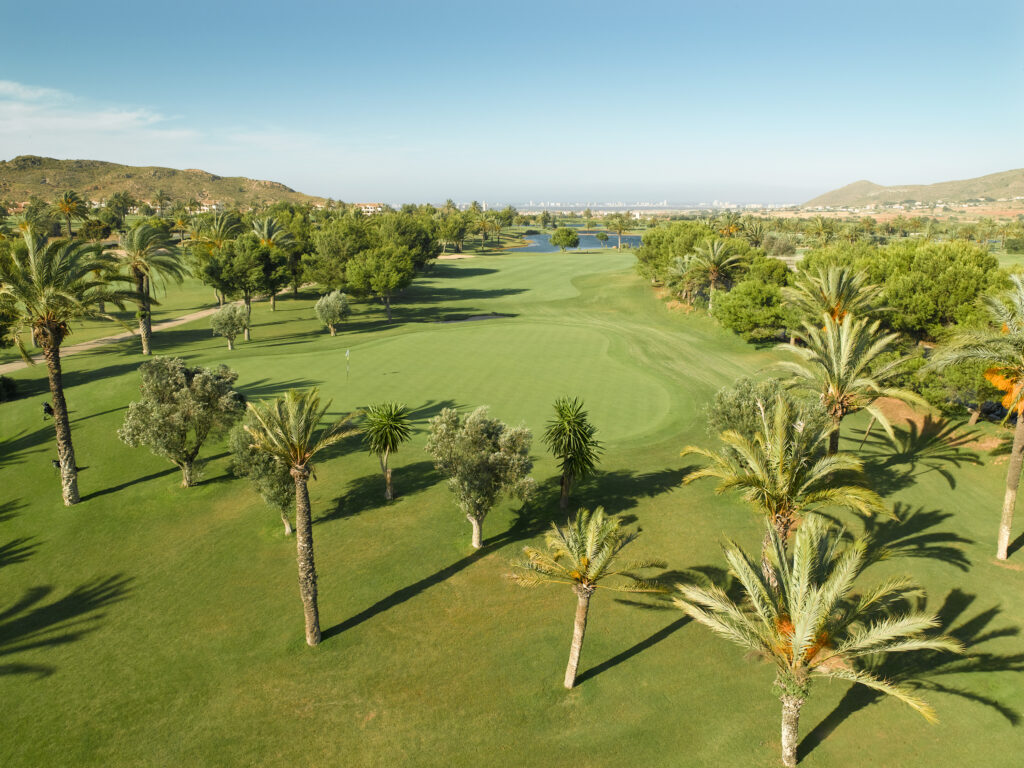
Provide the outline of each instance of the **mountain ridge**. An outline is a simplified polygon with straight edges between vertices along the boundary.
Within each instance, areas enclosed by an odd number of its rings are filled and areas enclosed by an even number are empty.
[[[941,182],[925,185],[903,185],[883,186],[867,180],[861,180],[827,192],[804,203],[803,208],[824,207],[861,207],[872,204],[898,203],[909,200],[925,203],[948,202],[961,202],[974,199],[990,198],[994,200],[1024,196],[1024,169],[1014,169],[973,178]]]
[[[200,169],[177,169],[160,166],[133,166],[99,160],[61,159],[31,155],[22,155],[0,162],[0,198],[20,203],[34,196],[50,201],[65,190],[76,190],[84,199],[100,201],[117,192],[127,192],[137,199],[151,202],[157,190],[164,190],[175,200],[194,198],[201,202],[220,202],[235,206],[247,205],[256,200],[263,202],[319,202],[325,199],[299,192],[279,182],[236,176],[222,176]]]

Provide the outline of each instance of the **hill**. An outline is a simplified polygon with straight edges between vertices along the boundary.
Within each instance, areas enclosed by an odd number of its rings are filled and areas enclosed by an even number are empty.
[[[927,185],[882,186],[865,180],[859,181],[821,195],[805,203],[803,207],[859,207],[871,204],[897,203],[910,200],[926,203],[945,202],[959,202],[989,198],[996,200],[1024,196],[1024,169],[1017,169],[970,179],[943,182]]]
[[[154,166],[140,167],[93,160],[66,160],[27,155],[0,162],[0,198],[15,202],[27,201],[33,194],[49,201],[65,190],[73,189],[88,200],[102,200],[117,192],[126,191],[138,200],[152,201],[157,190],[165,190],[174,201],[194,198],[201,202],[220,202],[231,205],[245,205],[257,200],[265,202],[315,202],[324,199],[303,194],[277,182],[250,179],[245,177],[223,177],[201,170],[191,169],[181,170]]]

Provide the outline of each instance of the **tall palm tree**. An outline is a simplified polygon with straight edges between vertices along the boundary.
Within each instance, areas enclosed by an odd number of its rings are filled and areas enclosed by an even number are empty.
[[[346,429],[349,419],[344,419],[318,432],[318,426],[330,406],[329,402],[321,408],[318,390],[314,388],[307,391],[291,390],[271,403],[249,403],[249,420],[243,425],[251,440],[251,448],[269,455],[288,468],[295,484],[297,557],[300,595],[304,606],[306,643],[313,647],[321,641],[317,596],[317,577],[315,563],[310,501],[307,484],[313,469],[312,459],[322,450],[353,434],[354,430]]]
[[[725,590],[713,585],[679,584],[675,604],[689,616],[776,667],[776,685],[782,705],[782,761],[785,766],[796,766],[800,710],[808,697],[813,677],[824,677],[859,684],[902,700],[931,722],[936,722],[934,711],[908,687],[874,676],[862,664],[887,653],[931,650],[961,653],[964,647],[952,637],[933,633],[940,625],[936,616],[903,608],[904,603],[922,592],[905,578],[895,577],[855,594],[855,583],[871,560],[866,536],[845,544],[842,533],[813,518],[798,528],[792,548],[787,552],[774,528],[767,526],[772,545],[771,574],[765,575],[736,543],[728,542],[725,548],[726,559],[743,592],[743,601],[733,600]]]
[[[139,300],[139,329],[143,355],[151,354],[152,333],[151,308],[154,301],[151,295],[152,281],[159,276],[173,279],[180,283],[189,272],[182,260],[180,250],[166,231],[147,222],[142,222],[121,236],[119,241],[120,257],[134,284]]]
[[[749,244],[756,248],[760,248],[769,232],[768,226],[765,220],[762,218],[749,217],[742,222],[742,234]]]
[[[845,266],[820,267],[812,274],[802,273],[793,286],[782,288],[783,298],[797,309],[809,322],[817,321],[823,314],[827,314],[834,320],[842,322],[849,313],[861,317],[878,310],[882,287],[869,282],[867,274]]]
[[[72,220],[82,220],[88,217],[88,208],[78,193],[72,190],[68,190],[61,194],[54,204],[54,209],[58,214],[64,218],[67,230],[67,236],[70,240],[72,236]]]
[[[709,282],[709,295],[708,312],[712,313],[715,292],[719,283],[729,280],[732,273],[740,263],[741,257],[733,252],[732,245],[726,240],[718,239],[716,240],[706,240],[695,249],[693,256],[693,268],[706,276]]]
[[[997,298],[985,297],[985,309],[996,329],[963,330],[954,336],[947,345],[939,348],[929,362],[922,370],[923,374],[965,362],[981,362],[990,366],[984,375],[996,386],[1006,392],[1003,402],[1008,419],[1011,413],[1017,417],[1008,465],[1001,518],[997,544],[997,559],[1007,559],[1017,495],[1024,458],[1024,276],[1012,275],[1013,286],[1006,295]]]
[[[829,454],[834,454],[838,449],[841,421],[849,414],[866,409],[892,439],[896,439],[889,421],[876,402],[881,397],[895,398],[908,404],[926,408],[927,404],[915,393],[886,385],[898,372],[906,358],[897,358],[887,362],[880,362],[882,356],[892,350],[898,338],[897,334],[884,334],[879,330],[880,322],[855,317],[839,322],[823,314],[824,326],[804,321],[803,330],[793,335],[803,346],[779,345],[780,350],[800,356],[800,361],[785,361],[777,365],[793,374],[792,385],[818,395],[823,406],[832,420],[832,430],[829,436]]]
[[[601,444],[595,437],[596,430],[589,420],[588,414],[583,408],[583,403],[577,398],[559,397],[554,404],[554,417],[547,423],[543,437],[545,443],[558,462],[561,470],[560,492],[560,509],[565,511],[568,507],[570,489],[573,483],[584,478],[593,473],[602,450]]]
[[[692,270],[693,262],[693,254],[688,254],[684,256],[675,256],[667,267],[663,283],[666,289],[681,300],[690,303],[693,299],[696,285],[695,277]]]
[[[511,576],[513,582],[526,587],[554,583],[571,585],[577,597],[574,630],[569,659],[563,685],[570,690],[574,686],[587,622],[590,599],[598,588],[624,592],[660,592],[661,587],[644,580],[634,572],[648,568],[664,568],[666,564],[658,560],[619,561],[618,557],[623,548],[633,541],[637,534],[622,532],[619,519],[607,518],[602,508],[591,511],[581,509],[575,519],[568,521],[564,530],[555,524],[545,537],[546,550],[530,547],[524,547],[525,560],[511,563],[518,571]],[[600,583],[612,577],[621,577],[621,581],[611,585]]]
[[[632,228],[632,221],[631,212],[627,211],[614,214],[605,218],[605,226],[612,231],[616,233],[618,238],[617,245],[618,250],[622,250],[622,233]]]
[[[30,331],[33,342],[42,349],[48,372],[64,503],[69,506],[78,503],[77,469],[62,376],[60,345],[71,332],[71,322],[84,318],[114,319],[98,310],[99,302],[108,301],[122,308],[125,301],[135,299],[135,293],[119,288],[117,277],[110,281],[96,275],[107,275],[117,263],[101,246],[74,240],[57,240],[44,244],[43,239],[28,231],[25,236],[26,250],[14,249],[0,257],[0,316],[10,317],[14,340],[25,361],[33,362],[25,347],[22,333]]]
[[[409,411],[406,405],[393,402],[386,402],[381,404],[369,406],[363,426],[364,440],[369,451],[378,457],[385,480],[385,500],[393,500],[392,470],[389,466],[389,457],[399,449],[401,445],[411,439]]]
[[[690,446],[683,451],[682,456],[698,455],[707,459],[710,464],[686,475],[684,485],[705,477],[718,479],[717,495],[732,490],[740,491],[744,500],[766,517],[784,547],[792,530],[806,515],[828,508],[838,507],[868,516],[885,511],[884,503],[879,495],[853,479],[862,472],[862,462],[852,454],[843,452],[825,456],[826,433],[803,418],[788,393],[782,392],[772,404],[758,403],[761,416],[761,429],[750,439],[733,430],[727,430],[719,436],[725,447],[717,451]],[[770,540],[765,540],[765,553],[770,549]]]
[[[154,201],[157,212],[157,215],[162,216],[166,205],[172,199],[169,193],[162,189],[158,189],[154,194]]]

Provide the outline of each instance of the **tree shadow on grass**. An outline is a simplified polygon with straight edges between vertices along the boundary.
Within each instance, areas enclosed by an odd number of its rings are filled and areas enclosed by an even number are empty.
[[[138,484],[175,474],[180,474],[181,470],[177,466],[171,465],[162,470],[128,480],[119,484],[82,496],[81,501],[85,501],[121,491]],[[210,462],[226,457],[229,454],[225,451],[208,457],[201,457],[197,461],[196,467],[201,470]],[[202,480],[194,485],[197,487],[205,484],[221,482],[235,476],[229,474],[225,474],[208,480]]]
[[[1022,548],[1024,548],[1024,532],[1008,545],[1008,557],[1012,556],[1015,553]]]
[[[447,580],[487,554],[498,551],[509,545],[535,537],[545,530],[555,521],[566,516],[557,507],[557,477],[540,484],[538,493],[515,512],[513,522],[505,531],[485,539],[482,548],[426,577],[383,598],[361,612],[324,631],[323,639],[336,636],[418,595],[430,587]],[[624,494],[628,488],[638,495],[654,496],[678,485],[680,479],[689,469],[667,470],[640,475],[625,471],[602,473],[586,484],[602,494],[600,503],[613,515],[637,504],[634,499],[630,504]],[[636,521],[634,516],[623,516],[619,518],[625,525]],[[431,462],[419,462],[431,468],[429,477],[438,478],[433,472]],[[381,494],[378,476],[376,493]],[[615,508],[609,506],[610,499]]]
[[[955,516],[951,513],[938,510],[929,510],[923,507],[913,508],[909,504],[895,503],[893,510],[894,517],[878,515],[861,519],[864,534],[869,540],[867,555],[869,560],[875,561],[897,557],[911,557],[933,559],[946,563],[966,572],[972,564],[962,547],[975,541],[949,530],[934,530]],[[844,522],[831,515],[823,514],[823,516],[841,528]]]
[[[886,435],[867,435],[860,450],[864,461],[865,472],[871,479],[873,488],[884,497],[911,486],[923,475],[934,472],[943,477],[951,489],[956,487],[956,478],[950,470],[965,465],[979,465],[983,463],[977,454],[965,448],[978,437],[977,431],[962,431],[965,424],[942,420],[936,420],[928,415],[920,426],[915,422],[909,422],[907,430],[894,427],[895,441],[890,441]]]
[[[610,514],[615,514],[637,507],[640,498],[653,498],[678,488],[684,477],[694,470],[694,465],[680,468],[670,468],[644,473],[638,473],[625,470],[599,471],[573,489],[570,495],[569,510],[575,510],[581,507],[591,509],[601,506]],[[544,481],[558,490],[561,476]]]
[[[383,472],[376,472],[351,480],[347,485],[343,494],[333,500],[331,511],[316,518],[313,524],[318,524],[355,516],[367,511],[388,506],[389,502],[384,499],[385,482]],[[442,480],[441,476],[434,470],[432,462],[425,460],[408,465],[394,468],[392,475],[396,500],[418,493],[434,485]]]
[[[994,639],[1019,636],[1020,629],[1016,627],[989,628],[1000,612],[998,608],[987,609],[970,618],[963,617],[976,598],[955,588],[947,596],[938,614],[941,629],[962,643],[966,649],[965,656],[931,650],[890,654],[865,665],[870,672],[907,688],[916,693],[934,693],[947,694],[986,706],[996,711],[1015,727],[1020,723],[1020,715],[1007,705],[991,697],[964,687],[942,682],[942,677],[969,673],[1024,672],[1024,653],[998,654],[975,650],[977,646]],[[802,740],[799,750],[801,760],[809,754],[851,716],[883,699],[886,695],[855,683],[849,688],[835,708]]]
[[[35,554],[39,544],[34,541],[33,537],[21,537],[13,539],[5,544],[0,544],[0,568],[23,562]],[[18,509],[25,505],[19,500],[10,500],[0,504],[0,523],[9,520],[18,514]]]
[[[631,606],[646,611],[670,611],[676,614],[677,618],[642,640],[591,668],[584,670],[577,678],[576,684],[579,685],[615,667],[663,641],[693,620],[681,612],[671,601],[677,583],[683,582],[707,584],[713,583],[727,590],[734,599],[738,599],[737,586],[726,571],[716,566],[699,566],[685,571],[672,570],[663,572],[652,580],[663,588],[664,592],[650,594],[647,600],[623,598],[616,599],[618,603]]]
[[[259,400],[273,398],[291,389],[308,389],[322,383],[311,379],[301,378],[295,378],[283,381],[264,378],[251,383],[243,384],[237,387],[237,391],[244,395],[247,400]]]
[[[55,590],[50,586],[28,588],[20,599],[0,612],[0,656],[4,661],[0,666],[0,675],[17,674],[34,674],[42,678],[55,672],[53,667],[21,663],[9,658],[25,652],[74,642],[96,629],[99,621],[104,615],[98,611],[123,599],[130,591],[132,579],[119,574],[83,584],[63,597],[48,603],[43,603]]]

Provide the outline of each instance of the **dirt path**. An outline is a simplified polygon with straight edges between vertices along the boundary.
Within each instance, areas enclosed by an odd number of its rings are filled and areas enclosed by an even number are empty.
[[[121,333],[61,348],[61,359],[74,354],[137,336],[136,331],[126,331]],[[221,307],[214,307],[190,313],[174,319],[161,322],[153,325],[154,332],[175,327],[210,315],[216,312]],[[28,363],[20,359],[16,361],[0,365],[0,375],[27,367]],[[38,355],[33,358],[37,363],[43,361],[42,355]]]

